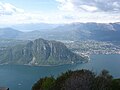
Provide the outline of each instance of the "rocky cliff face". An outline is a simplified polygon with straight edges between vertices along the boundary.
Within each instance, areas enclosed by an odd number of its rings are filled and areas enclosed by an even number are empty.
[[[75,62],[80,62],[84,61],[84,58],[70,51],[63,43],[54,41],[50,41],[42,39],[36,39],[36,40],[28,42],[27,44],[23,45],[18,45],[12,48],[11,48],[1,51],[0,56],[0,63],[3,64],[7,63],[10,64],[20,64],[37,65],[52,65],[69,64]]]

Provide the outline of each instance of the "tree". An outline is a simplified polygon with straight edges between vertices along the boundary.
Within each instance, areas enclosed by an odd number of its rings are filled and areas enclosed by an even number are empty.
[[[112,77],[107,70],[103,70],[99,75],[95,75],[95,73],[91,71],[87,70],[78,70],[74,71],[67,71],[66,73],[62,73],[60,76],[55,79],[54,77],[47,77],[40,79],[37,83],[36,82],[32,88],[32,90],[120,90],[120,79],[113,79]]]
[[[115,79],[113,80],[112,81],[112,90],[120,90],[120,79]]]
[[[47,77],[40,79],[32,88],[32,90],[52,90],[52,89],[54,85],[55,79],[52,77]]]
[[[66,80],[63,87],[62,86],[62,90],[91,90],[93,82],[95,77],[94,73],[88,70],[77,70],[79,71],[74,71],[70,77]]]
[[[112,81],[112,77],[107,70],[103,70],[95,79],[94,81],[93,88],[92,90],[113,90],[111,89]]]

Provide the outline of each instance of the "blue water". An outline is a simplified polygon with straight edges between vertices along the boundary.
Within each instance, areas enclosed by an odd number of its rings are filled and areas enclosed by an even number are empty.
[[[89,69],[96,72],[97,73],[104,69],[105,69],[109,70],[112,75],[116,78],[120,78],[120,55],[93,55],[92,54],[91,59],[88,63],[82,64],[65,65],[57,66],[42,66],[38,67],[32,66],[9,65],[1,65],[0,68],[0,86],[3,86],[11,88],[9,89],[12,90],[31,90],[32,85],[38,80],[39,80],[39,78],[47,76],[52,76],[50,75],[56,76],[60,75],[61,72],[64,72],[71,69],[73,70],[82,69]]]

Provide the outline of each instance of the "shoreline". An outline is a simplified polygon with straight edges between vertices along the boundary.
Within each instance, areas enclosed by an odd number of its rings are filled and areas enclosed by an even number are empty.
[[[37,67],[54,67],[66,65],[70,65],[81,64],[88,63],[89,61],[89,59],[86,63],[86,61],[84,62],[72,63],[67,64],[63,64],[51,65],[35,65],[23,64],[7,64],[9,63],[5,64],[0,64],[0,66],[7,65],[13,65],[24,66]]]

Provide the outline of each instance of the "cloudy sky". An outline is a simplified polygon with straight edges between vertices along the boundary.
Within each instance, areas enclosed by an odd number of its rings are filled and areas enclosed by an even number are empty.
[[[120,0],[0,0],[0,25],[7,24],[11,24],[30,23],[42,23],[40,22],[49,23],[63,23],[82,22],[96,22],[103,23],[116,22],[120,22]]]

